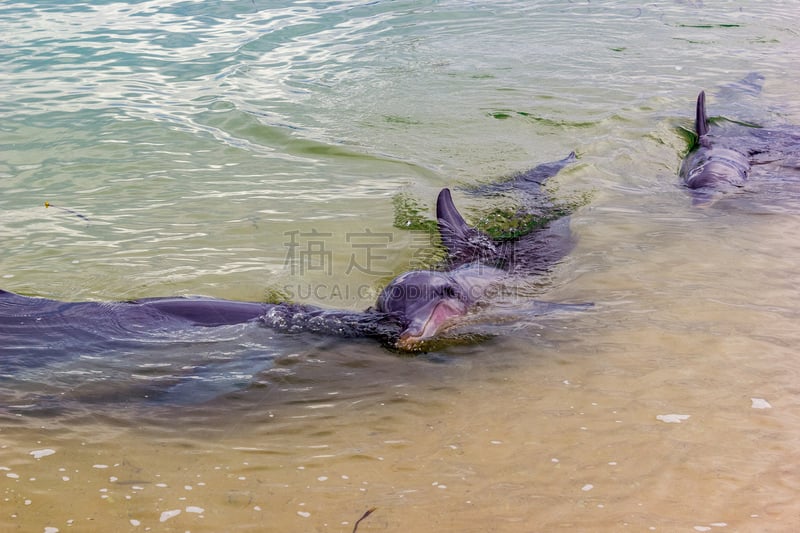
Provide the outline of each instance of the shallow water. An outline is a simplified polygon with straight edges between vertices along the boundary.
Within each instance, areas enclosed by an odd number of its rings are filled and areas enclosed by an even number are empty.
[[[490,2],[255,2],[247,1],[0,5],[4,68],[0,216],[2,289],[64,300],[111,300],[189,294],[258,301],[280,292],[310,304],[365,309],[388,278],[414,265],[429,236],[394,228],[393,198],[401,191],[430,206],[439,188],[487,181],[577,151],[580,161],[557,177],[558,195],[590,193],[590,202],[570,217],[578,246],[536,287],[537,297],[553,302],[595,302],[592,310],[549,316],[503,327],[498,337],[411,357],[398,356],[372,342],[277,334],[254,325],[202,331],[95,354],[71,353],[0,378],[0,524],[3,530],[346,531],[371,507],[357,531],[791,531],[798,520],[800,425],[796,266],[800,260],[800,188],[789,181],[759,182],[706,208],[695,208],[676,178],[699,89],[708,90],[710,114],[743,114],[767,124],[800,123],[795,58],[800,47],[792,2]],[[756,70],[766,78],[763,92],[743,106],[716,91]],[[474,216],[482,201],[457,191],[456,203]],[[294,236],[306,251],[325,249],[330,255],[290,257]],[[369,230],[383,238],[368,237],[372,255],[354,245]]]

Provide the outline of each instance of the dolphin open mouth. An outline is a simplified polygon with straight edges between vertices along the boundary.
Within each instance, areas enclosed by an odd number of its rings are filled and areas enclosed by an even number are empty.
[[[442,300],[433,303],[424,310],[421,317],[417,317],[401,335],[396,343],[397,348],[403,350],[412,351],[416,349],[419,344],[436,336],[445,324],[455,317],[463,316],[466,312],[466,306],[461,302],[457,300]]]

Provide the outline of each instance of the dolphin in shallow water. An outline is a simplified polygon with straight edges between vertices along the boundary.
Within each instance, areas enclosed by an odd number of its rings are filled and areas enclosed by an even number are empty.
[[[362,312],[328,309],[293,303],[272,304],[197,297],[148,298],[122,302],[67,302],[24,296],[0,290],[0,354],[22,357],[33,348],[67,336],[81,346],[127,339],[144,340],[149,336],[195,327],[211,327],[256,322],[280,332],[309,332],[342,337],[372,337],[395,349],[416,352],[421,344],[439,335],[445,326],[487,300],[509,276],[536,274],[547,270],[567,253],[572,245],[566,219],[556,220],[519,238],[497,241],[467,224],[455,206],[449,189],[442,189],[437,200],[437,219],[442,241],[448,256],[447,262],[438,270],[413,270],[397,276],[381,292],[375,305]],[[505,184],[492,186],[494,190],[507,189],[521,190],[534,197],[542,197],[541,184],[575,159],[574,153],[562,160],[538,166]],[[543,304],[539,309],[545,313],[558,304]]]
[[[730,143],[719,143],[710,135],[708,118],[705,103],[705,92],[701,91],[698,96],[696,107],[695,130],[697,137],[696,145],[683,161],[680,172],[685,185],[691,189],[716,188],[722,185],[728,185],[736,187],[742,187],[750,172],[751,167],[749,158],[750,154],[741,147]]]
[[[552,220],[541,228],[516,238],[497,240],[467,224],[453,202],[450,189],[443,189],[437,197],[437,222],[442,241],[449,258],[441,271],[409,271],[396,278],[381,292],[374,309],[392,316],[404,317],[402,330],[395,344],[399,349],[412,350],[421,343],[432,338],[452,320],[465,314],[504,289],[505,283],[520,277],[528,277],[546,272],[572,249],[574,243],[570,233],[567,217]],[[480,187],[474,192],[487,193],[510,191],[523,198],[527,210],[533,211],[536,216],[546,218],[548,206],[541,188],[545,181],[576,159],[572,152],[568,157],[555,162],[542,164],[504,183]],[[549,306],[544,303],[540,308],[543,312]]]
[[[707,113],[705,92],[701,91],[697,97],[694,127],[695,140],[682,162],[679,173],[684,185],[691,189],[695,204],[707,204],[721,193],[742,188],[755,179],[790,179],[796,182],[800,174],[800,168],[797,155],[800,151],[800,128],[789,125],[782,125],[767,127],[751,122],[721,118],[710,121]],[[755,96],[760,92],[762,77],[751,74],[743,80],[720,90],[719,95],[730,98],[737,95],[741,98]],[[745,106],[739,105],[738,113]]]

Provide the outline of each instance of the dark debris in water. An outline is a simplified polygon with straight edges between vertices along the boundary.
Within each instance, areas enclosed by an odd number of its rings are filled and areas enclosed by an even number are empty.
[[[570,210],[566,209],[554,208],[543,214],[526,213],[506,208],[494,208],[486,212],[482,213],[476,222],[476,226],[495,240],[511,240],[528,234],[544,227],[550,222],[570,214]]]
[[[363,513],[361,517],[355,522],[353,530],[352,529],[353,533],[356,533],[360,523],[365,519],[370,516],[373,512],[377,510],[377,507],[372,507]]]
[[[407,193],[399,193],[393,197],[394,215],[394,227],[418,233],[420,238],[414,238],[413,246],[415,251],[413,261],[416,268],[432,268],[436,265],[441,264],[446,258],[446,251],[440,241],[437,221],[427,215],[429,208]]]
[[[515,117],[521,117],[529,121],[549,127],[566,128],[583,128],[595,126],[595,122],[574,121],[558,120],[535,115],[529,112],[504,109],[489,111],[488,115],[493,118],[500,120],[509,119]]]
[[[542,228],[551,222],[570,215],[579,208],[588,204],[591,199],[591,192],[582,192],[560,199],[551,198],[549,204],[533,206],[516,206],[494,207],[479,213],[475,226],[496,240],[512,240],[526,235]]]
[[[433,235],[437,230],[437,224],[435,220],[428,218],[426,214],[429,210],[429,208],[407,193],[399,193],[393,197],[394,217],[394,227],[407,230],[422,230],[431,232]]]
[[[410,117],[405,116],[393,115],[383,115],[385,122],[393,124],[410,125],[417,125],[421,124],[421,122]]]
[[[285,303],[291,301],[291,297],[286,291],[277,287],[269,286],[264,289],[263,300],[262,298],[263,303],[272,304],[276,304]]]
[[[681,23],[676,25],[677,27],[690,28],[705,29],[728,28],[738,28],[742,25],[733,23],[720,23],[712,24],[714,23],[702,24],[685,24]]]
[[[89,221],[89,217],[78,212],[72,209],[59,206],[53,204],[46,200],[44,203],[45,208],[49,208],[51,207],[73,215],[84,220]]]

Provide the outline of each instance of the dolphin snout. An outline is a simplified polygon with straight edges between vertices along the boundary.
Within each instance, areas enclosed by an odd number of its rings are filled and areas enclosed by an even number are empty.
[[[433,302],[420,310],[400,336],[395,346],[400,350],[415,351],[421,343],[434,337],[439,333],[446,323],[452,319],[466,314],[466,305],[458,300],[450,299]]]

